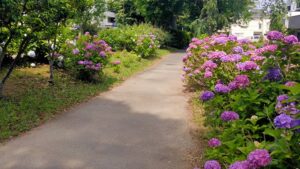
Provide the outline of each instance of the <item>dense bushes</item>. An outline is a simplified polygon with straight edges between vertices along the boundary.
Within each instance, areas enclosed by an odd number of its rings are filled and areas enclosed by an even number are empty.
[[[154,52],[150,50],[150,51],[147,49],[152,47],[156,48],[160,46],[165,46],[171,40],[171,36],[169,34],[158,28],[153,27],[152,25],[146,24],[140,24],[142,25],[124,26],[119,28],[111,29],[104,29],[99,32],[99,38],[105,40],[108,44],[112,46],[113,50],[123,50],[125,49],[129,51],[135,51],[135,52],[143,57],[148,57],[154,54]],[[149,41],[154,41],[152,42]]]
[[[295,36],[285,36],[281,33],[276,31],[272,31],[268,33],[267,40],[263,46],[258,47],[248,40],[237,40],[235,36],[217,35],[201,39],[194,38],[187,50],[187,54],[183,59],[185,65],[184,69],[185,73],[184,77],[188,85],[197,90],[202,90],[200,98],[204,105],[206,111],[205,115],[206,119],[206,123],[210,130],[207,136],[210,139],[208,143],[209,147],[205,154],[206,158],[210,160],[205,163],[204,169],[211,169],[227,168],[234,169],[253,169],[265,167],[270,168],[294,168],[300,166],[300,148],[299,143],[300,135],[299,131],[300,121],[300,111],[299,107],[300,91],[300,85],[294,81],[299,81],[300,71],[299,63],[300,47],[298,40]]]

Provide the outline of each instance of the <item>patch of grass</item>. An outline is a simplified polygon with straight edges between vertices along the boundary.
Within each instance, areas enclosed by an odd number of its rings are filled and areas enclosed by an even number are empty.
[[[121,64],[118,72],[112,64],[105,68],[105,72],[106,76],[103,82],[99,83],[85,83],[74,79],[67,74],[60,70],[55,70],[55,86],[49,86],[47,80],[48,82],[49,67],[46,65],[42,65],[35,68],[19,68],[15,70],[5,87],[5,94],[8,98],[4,100],[0,100],[0,142],[17,135],[34,127],[50,119],[56,114],[65,110],[76,104],[84,101],[104,91],[108,90],[113,86],[123,81],[138,72],[143,70],[153,64],[162,56],[170,53],[170,50],[158,50],[158,56],[150,60],[141,59],[137,55],[125,51],[121,52],[116,52],[110,59],[111,62],[115,60],[120,60]]]

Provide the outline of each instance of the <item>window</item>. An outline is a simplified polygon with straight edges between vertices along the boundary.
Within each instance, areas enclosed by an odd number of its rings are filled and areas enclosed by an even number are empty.
[[[262,25],[263,24],[259,23],[259,29],[262,29]]]
[[[287,6],[287,10],[290,11],[291,11],[291,6]]]
[[[298,11],[300,11],[300,2],[297,2],[296,9]]]
[[[260,39],[261,35],[262,37],[262,32],[254,32],[253,35],[253,39]]]
[[[111,23],[115,23],[115,18],[111,17],[108,17],[108,22]]]

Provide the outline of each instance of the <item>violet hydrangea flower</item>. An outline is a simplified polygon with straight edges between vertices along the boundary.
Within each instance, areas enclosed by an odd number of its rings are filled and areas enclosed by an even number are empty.
[[[213,147],[213,148],[221,146],[221,141],[220,140],[216,138],[213,138],[209,140],[208,143],[209,147]]]
[[[239,119],[239,115],[235,112],[231,111],[224,111],[221,115],[221,119],[224,121],[231,121],[238,120]]]
[[[213,99],[215,95],[213,92],[209,91],[204,91],[201,96],[200,95],[201,100],[206,101]]]
[[[278,68],[270,68],[268,71],[267,75],[264,77],[264,80],[276,81],[280,81],[282,78],[282,74],[280,69]]]
[[[284,36],[283,33],[282,33],[278,31],[271,31],[267,33],[267,38],[270,40],[279,40],[283,39]]]
[[[208,160],[210,161],[206,161],[204,165],[204,169],[221,169],[221,166],[218,161],[214,160]]]
[[[210,60],[206,61],[201,67],[203,69],[207,69],[208,67],[208,69],[212,70],[216,68],[217,68],[217,64]]]
[[[236,65],[238,70],[245,71],[255,70],[259,69],[259,67],[255,62],[251,61],[247,61],[239,63]]]
[[[237,46],[233,48],[233,52],[239,54],[239,53],[243,53],[244,51],[242,47],[241,46]]]
[[[290,128],[292,127],[292,123],[294,119],[290,116],[285,114],[281,114],[274,119],[274,123],[277,128]]]
[[[297,37],[293,35],[289,35],[289,36],[284,37],[284,42],[288,44],[293,44],[298,42],[298,38]]]
[[[249,154],[247,160],[249,162],[250,168],[256,169],[257,168],[265,167],[271,163],[272,159],[268,151],[264,149],[257,149],[255,150],[250,153]]]
[[[234,163],[229,166],[229,169],[250,169],[249,164],[249,162],[247,161],[238,161]]]
[[[218,59],[226,55],[227,54],[223,51],[214,51],[216,52],[212,52],[208,54],[209,59]]]
[[[76,49],[72,49],[74,50],[72,51],[74,55],[76,55],[80,53],[79,49],[77,47]]]
[[[215,91],[219,93],[226,93],[230,92],[230,88],[227,86],[223,84],[217,84],[215,87]]]

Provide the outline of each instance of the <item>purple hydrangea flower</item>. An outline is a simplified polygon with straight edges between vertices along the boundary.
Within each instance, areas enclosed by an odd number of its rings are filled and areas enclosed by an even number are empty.
[[[297,37],[293,35],[289,35],[289,36],[284,37],[284,42],[288,44],[293,44],[298,42],[298,38]]]
[[[113,61],[112,64],[115,65],[120,65],[121,63],[121,61],[119,60],[115,60],[117,61]]]
[[[230,40],[226,37],[218,37],[214,39],[214,42],[218,44],[225,44]]]
[[[267,45],[261,48],[255,50],[256,54],[262,54],[266,52],[274,52],[278,49],[278,45],[274,44],[270,44],[272,45]]]
[[[283,95],[279,95],[277,98],[277,101],[280,102],[284,101],[289,99],[288,95],[284,94]]]
[[[221,115],[221,119],[224,121],[231,121],[238,120],[239,119],[239,115],[235,112],[231,111],[224,111]]]
[[[204,165],[204,169],[221,169],[221,166],[218,161],[214,160],[208,160],[210,161],[206,161]]]
[[[208,67],[208,69],[212,70],[216,68],[217,68],[217,64],[210,60],[206,61],[201,67],[203,69],[207,69]]]
[[[237,62],[241,60],[242,58],[242,56],[238,54],[229,54],[231,55],[226,55],[220,58],[222,62]]]
[[[103,51],[102,51],[98,54],[102,57],[105,58],[106,57],[106,53]]]
[[[208,54],[209,59],[219,59],[227,54],[223,51],[214,51],[216,52],[212,52]]]
[[[229,169],[250,169],[248,161],[238,161],[234,163],[229,166]]]
[[[250,168],[258,168],[265,167],[270,164],[272,160],[270,155],[268,151],[264,149],[257,149],[255,150],[250,153],[249,154],[247,160],[249,162]]]
[[[204,78],[210,78],[214,75],[213,74],[211,71],[207,70],[206,70],[204,74]]]
[[[236,79],[234,80],[237,84],[239,88],[244,88],[248,86],[249,86],[250,82],[250,81],[247,75],[238,75],[234,78]]]
[[[290,87],[292,87],[296,85],[298,83],[291,81],[289,81],[285,83],[285,86]]]
[[[264,77],[264,80],[276,81],[280,81],[282,78],[282,74],[280,69],[278,68],[270,68],[268,71],[267,75]]]
[[[278,128],[290,128],[292,127],[292,123],[294,119],[290,116],[285,114],[280,114],[279,116],[275,117],[274,122],[275,126]]]
[[[74,51],[72,51],[74,55],[80,54],[78,53],[80,52],[78,48],[74,49],[72,50]]]
[[[244,52],[243,48],[240,46],[235,47],[233,48],[233,52],[239,54]]]
[[[204,91],[200,97],[202,99],[200,100],[207,101],[214,98],[215,94],[211,91]]]
[[[251,42],[249,39],[239,39],[238,42],[240,44],[247,44]]]
[[[215,91],[219,93],[226,93],[230,92],[230,88],[227,86],[223,84],[217,84],[215,87]]]
[[[284,37],[283,33],[282,33],[278,31],[271,31],[267,33],[267,38],[270,40],[280,40],[284,38]]]
[[[244,71],[257,70],[259,69],[259,67],[255,62],[251,61],[247,61],[245,62],[239,63],[236,65],[238,70]]]
[[[212,148],[217,147],[221,146],[221,141],[220,140],[216,138],[213,138],[209,140],[208,143],[209,147],[214,147]]]
[[[229,35],[228,38],[230,41],[236,41],[237,39],[237,37],[233,35]]]

